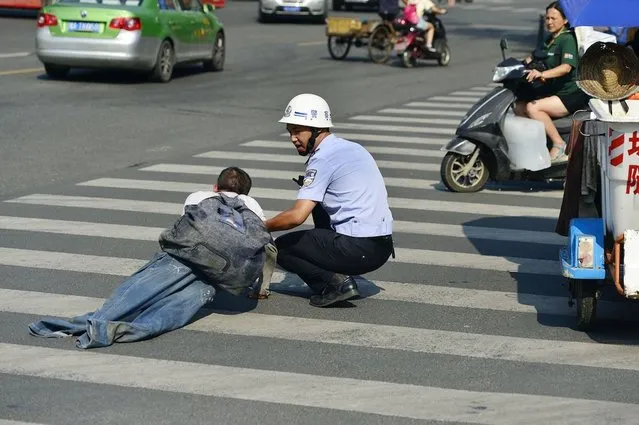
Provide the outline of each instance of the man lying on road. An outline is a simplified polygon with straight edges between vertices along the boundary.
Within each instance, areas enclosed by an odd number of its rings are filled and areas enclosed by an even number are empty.
[[[249,174],[236,167],[229,167],[221,172],[212,192],[194,192],[186,199],[181,216],[172,227],[161,233],[159,243],[162,250],[140,269],[121,283],[110,298],[96,311],[67,320],[50,318],[30,324],[29,328],[31,335],[51,338],[77,336],[76,344],[77,348],[92,348],[109,346],[116,342],[131,342],[149,338],[185,326],[203,306],[212,301],[220,289],[237,296],[256,283],[264,288],[268,287],[275,265],[276,251],[271,243],[272,239],[264,224],[265,219],[262,209],[255,199],[248,196],[252,184]]]

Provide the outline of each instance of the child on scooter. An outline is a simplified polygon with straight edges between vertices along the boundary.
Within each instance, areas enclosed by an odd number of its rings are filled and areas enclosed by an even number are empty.
[[[402,0],[406,7],[413,6],[419,20],[415,27],[425,31],[426,34],[425,39],[426,49],[430,52],[436,52],[432,45],[435,31],[434,25],[426,20],[424,16],[427,13],[443,14],[447,13],[447,9],[440,8],[435,5],[432,0]]]

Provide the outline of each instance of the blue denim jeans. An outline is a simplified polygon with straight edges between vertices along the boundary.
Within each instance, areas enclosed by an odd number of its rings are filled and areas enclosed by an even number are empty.
[[[214,287],[206,283],[193,273],[191,268],[165,253],[158,253],[149,262],[119,285],[114,292],[97,311],[72,318],[68,320],[49,318],[29,325],[30,333],[35,336],[54,338],[58,337],[79,336],[75,343],[78,348],[92,348],[109,346],[116,342],[131,342],[149,338],[185,326],[204,305],[212,301],[215,295]]]

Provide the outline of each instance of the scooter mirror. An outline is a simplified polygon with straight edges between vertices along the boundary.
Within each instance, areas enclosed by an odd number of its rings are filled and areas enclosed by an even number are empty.
[[[502,57],[505,61],[506,56],[505,55],[505,50],[509,49],[508,48],[508,42],[506,38],[502,38],[500,41],[500,46],[502,54]]]

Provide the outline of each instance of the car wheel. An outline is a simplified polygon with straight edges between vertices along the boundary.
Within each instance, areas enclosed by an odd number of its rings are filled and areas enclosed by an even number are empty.
[[[160,46],[155,66],[152,71],[151,76],[151,80],[157,82],[165,83],[171,81],[175,60],[175,52],[172,43],[168,40],[163,40]]]
[[[44,64],[45,71],[47,75],[50,79],[62,79],[66,78],[70,70],[70,67],[63,66],[51,64]]]
[[[328,16],[329,9],[329,5],[328,0],[324,0],[322,14],[315,17],[314,20],[317,24],[325,24],[326,20]]]
[[[225,39],[224,34],[220,31],[218,31],[213,47],[212,55],[212,59],[204,61],[204,67],[206,71],[222,71],[224,67],[225,59]]]
[[[261,2],[258,2],[258,22],[262,23],[266,23],[271,21],[271,17],[263,12],[262,11],[262,6]]]

